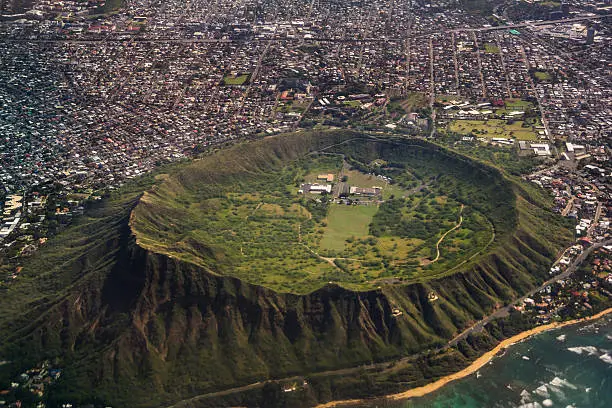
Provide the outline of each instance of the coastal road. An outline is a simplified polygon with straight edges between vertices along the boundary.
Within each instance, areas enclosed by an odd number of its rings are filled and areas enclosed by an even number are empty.
[[[595,244],[583,251],[567,268],[563,273],[555,276],[529,292],[519,299],[517,299],[514,303],[525,300],[524,299],[532,296],[541,290],[545,289],[549,285],[558,281],[568,278],[588,256],[592,251],[603,246],[612,244],[612,238],[603,242]],[[476,323],[458,335],[449,342],[445,348],[454,346],[472,333],[479,332],[489,323],[495,319],[506,316],[510,311],[514,304],[510,304],[499,309],[490,315]]]
[[[378,370],[386,368],[390,365],[412,361],[424,356],[430,352],[435,350],[427,350],[422,352],[393,361],[363,365],[355,367],[321,372],[270,380],[282,382],[294,382],[303,380],[305,376],[318,377],[344,375],[352,375],[364,370]],[[587,249],[573,261],[563,273],[552,278],[523,296],[517,302],[533,295],[547,286],[562,279],[565,279],[574,272],[577,268],[588,256],[592,251],[606,245],[612,245],[612,238],[603,242],[597,243]],[[266,381],[261,381],[247,385],[216,392],[198,395],[178,402],[167,408],[188,408],[192,407],[194,403],[210,398],[229,395],[263,387]],[[460,341],[466,338],[469,334],[482,331],[485,325],[497,318],[503,317],[508,314],[513,304],[511,304],[500,309],[476,323],[461,333],[450,341],[444,346],[436,351],[440,351],[454,346]]]

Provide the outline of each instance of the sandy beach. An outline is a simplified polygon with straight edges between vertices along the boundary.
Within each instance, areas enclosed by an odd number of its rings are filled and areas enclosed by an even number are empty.
[[[607,314],[612,313],[612,307],[605,310],[590,317],[572,320],[564,322],[558,322],[536,327],[532,329],[518,334],[501,342],[493,349],[485,353],[469,365],[469,366],[458,372],[439,379],[427,385],[411,389],[401,393],[393,394],[379,397],[380,400],[386,399],[392,401],[402,400],[417,397],[421,397],[437,390],[451,382],[465,377],[476,372],[486,364],[498,353],[502,350],[512,345],[542,332],[588,321],[597,319]],[[323,404],[317,406],[317,408],[327,408],[352,405],[369,402],[368,400],[360,399],[333,401]]]

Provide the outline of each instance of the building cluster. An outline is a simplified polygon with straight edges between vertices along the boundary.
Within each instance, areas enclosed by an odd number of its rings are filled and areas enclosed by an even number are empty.
[[[557,157],[581,170],[561,173],[566,166],[556,167],[532,180],[554,192],[558,210],[579,220],[578,235],[601,232],[609,213],[609,140],[612,122],[611,29],[604,15],[587,10],[592,2],[572,3],[559,20],[510,22],[503,8],[498,10],[507,27],[461,8],[456,0],[418,1],[376,0],[365,2],[258,0],[209,2],[205,0],[152,2],[148,0],[107,1],[1,0],[0,9],[0,203],[6,210],[0,224],[1,248],[28,254],[49,227],[48,213],[60,224],[81,210],[83,200],[94,191],[116,187],[165,163],[180,161],[222,142],[308,128],[346,127],[435,136],[435,131],[455,130],[467,139],[517,147],[522,154]],[[63,200],[37,212],[28,207],[38,199],[33,193]],[[20,210],[16,208],[15,196],[23,197]]]
[[[61,376],[62,370],[58,368],[53,368],[47,360],[40,364],[23,372],[12,381],[9,389],[0,390],[0,407],[16,408],[27,407],[45,408],[46,404],[43,400],[45,394],[45,390],[56,382]]]
[[[554,211],[564,216],[574,218],[576,223],[575,232],[577,237],[587,237],[595,242],[600,242],[610,238],[610,221],[612,217],[612,190],[610,186],[610,179],[612,175],[612,169],[609,162],[601,167],[591,164],[584,165],[581,169],[569,169],[562,165],[555,166],[537,172],[526,177],[530,181],[546,189],[553,195],[554,203]]]
[[[571,275],[550,284],[530,297],[525,298],[514,308],[524,313],[529,313],[534,316],[538,324],[545,324],[558,319],[584,317],[592,314],[596,311],[601,310],[600,304],[604,305],[607,299],[612,299],[612,245],[605,245],[594,250],[587,259],[584,266]],[[582,247],[576,251],[582,251]]]
[[[591,143],[609,134],[611,97],[609,67],[609,28],[602,23],[591,47],[577,46],[575,37],[560,35],[558,27],[572,26],[561,22],[509,30],[491,26],[487,21],[456,7],[452,0],[426,4],[385,0],[358,2],[245,1],[239,5],[229,1],[218,1],[213,8],[206,1],[153,3],[142,0],[128,1],[124,12],[108,13],[108,4],[95,0],[86,2],[35,0],[30,10],[11,10],[5,0],[5,21],[0,23],[1,72],[0,101],[0,183],[8,193],[56,182],[73,189],[117,185],[162,163],[186,158],[212,143],[261,134],[271,134],[303,127],[341,125],[426,129],[433,101],[449,96],[470,106],[438,111],[440,120],[489,119],[517,120],[541,111],[543,122],[533,124],[541,137],[565,138],[578,143]],[[515,109],[493,109],[509,98],[533,100],[534,113]],[[409,102],[413,95],[422,97],[418,103]]]
[[[338,203],[355,204],[360,202],[359,198],[373,199],[376,198],[380,199],[383,188],[379,186],[366,187],[354,185],[344,178],[337,183],[333,183],[335,176],[332,174],[322,174],[317,177],[317,182],[307,183],[302,183],[298,192],[300,194],[312,194],[319,195],[323,194],[332,195],[334,200]],[[376,176],[377,181],[381,181],[385,185],[391,181],[387,176]],[[366,204],[371,201],[366,200],[361,203]],[[320,183],[325,182],[325,184]]]

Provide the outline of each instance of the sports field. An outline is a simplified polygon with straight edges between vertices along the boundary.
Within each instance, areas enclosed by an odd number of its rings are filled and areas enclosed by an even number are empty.
[[[378,205],[355,205],[333,204],[330,208],[326,221],[327,225],[322,239],[320,245],[321,249],[338,251],[342,251],[346,244],[346,240],[352,237],[359,238],[367,237],[369,234],[369,225],[378,210]]]

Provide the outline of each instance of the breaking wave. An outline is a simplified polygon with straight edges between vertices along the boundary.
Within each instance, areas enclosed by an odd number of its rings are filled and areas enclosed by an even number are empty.
[[[577,354],[581,355],[585,353],[589,355],[595,355],[599,353],[599,351],[596,347],[592,346],[579,346],[577,347],[573,347],[567,348],[567,350]]]

